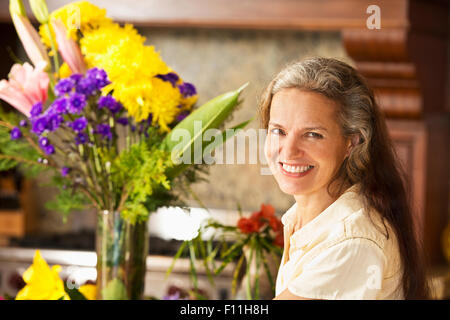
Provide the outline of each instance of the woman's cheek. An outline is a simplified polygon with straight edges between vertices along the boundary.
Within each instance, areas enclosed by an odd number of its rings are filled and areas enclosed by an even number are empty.
[[[270,135],[267,135],[264,146],[264,153],[267,163],[273,172],[275,159],[276,157],[276,153],[277,151],[273,149],[274,147],[273,141],[273,137],[269,134]]]

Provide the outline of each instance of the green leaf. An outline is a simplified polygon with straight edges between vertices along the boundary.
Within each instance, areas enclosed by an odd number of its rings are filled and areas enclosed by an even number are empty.
[[[264,251],[262,254],[262,259],[264,268],[270,284],[272,292],[275,293],[275,285],[270,269],[268,265],[267,259],[264,254]]]
[[[232,295],[234,296],[236,293],[237,282],[239,274],[239,272],[242,266],[245,259],[245,255],[243,253],[239,259],[233,274],[232,285]]]
[[[195,154],[194,147],[198,145],[203,148],[210,143],[203,141],[203,134],[209,129],[219,129],[238,104],[238,97],[247,84],[238,89],[221,95],[207,102],[193,112],[187,117],[173,128],[171,132],[166,136],[161,145],[162,148],[171,153],[175,151],[174,158],[179,159],[185,156],[185,152],[189,152],[191,163],[194,163],[193,155]],[[174,168],[169,176],[173,177],[190,165],[189,164]],[[181,133],[182,138],[185,132],[187,135],[187,139],[183,139],[182,142],[178,142],[177,135]],[[194,125],[199,120],[201,124],[201,129],[197,131]]]
[[[125,285],[123,283],[120,279],[116,278],[115,278],[108,282],[108,283],[105,288],[102,289],[102,298],[105,300],[128,300],[128,298]]]
[[[184,241],[180,246],[180,247],[175,255],[169,268],[166,272],[166,280],[172,271],[176,261],[181,255],[183,252],[187,244],[187,241]]]
[[[247,262],[246,268],[246,272],[245,273],[247,278],[246,279],[246,287],[245,285],[246,291],[247,299],[252,300],[251,285],[250,268],[253,258],[254,253],[254,249],[252,245],[250,247],[250,254],[249,258]]]
[[[189,250],[190,256],[189,254],[190,260],[190,265],[191,277],[195,290],[199,289],[198,288],[198,284],[197,275],[195,264],[196,261],[195,248],[192,242],[193,241],[188,241]]]

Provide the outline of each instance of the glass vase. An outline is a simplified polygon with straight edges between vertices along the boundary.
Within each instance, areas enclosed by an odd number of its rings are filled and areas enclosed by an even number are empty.
[[[149,240],[147,221],[133,224],[122,218],[119,212],[112,212],[105,210],[98,213],[98,219],[96,239],[97,265],[97,300],[139,300],[143,298],[146,269],[146,258],[148,254]]]
[[[236,300],[269,300],[273,299],[275,294],[274,287],[277,273],[281,259],[279,257],[264,250],[261,250],[257,253],[255,249],[251,250],[249,246],[245,246],[243,249],[243,253],[245,256],[245,262],[243,268],[243,277],[240,279],[235,297]],[[272,283],[270,282],[267,271],[269,271],[272,278]],[[257,260],[256,256],[258,253],[259,255]]]

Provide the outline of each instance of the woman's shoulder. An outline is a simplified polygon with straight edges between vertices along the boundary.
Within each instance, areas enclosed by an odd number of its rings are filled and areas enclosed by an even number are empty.
[[[368,210],[364,204],[363,196],[359,192],[359,185],[355,185],[346,192],[346,201],[342,202],[350,213],[344,217],[342,222],[344,226],[344,237],[349,238],[365,238],[374,242],[383,249],[393,234],[393,230],[387,221],[383,220],[382,216],[379,212],[372,208]]]
[[[373,209],[369,210],[362,208],[361,209],[348,216],[343,222],[344,226],[345,239],[364,239],[377,245],[382,251],[386,259],[391,267],[400,265],[400,258],[398,244],[396,235],[392,227],[389,222],[383,219],[380,213]],[[395,273],[399,270],[388,270],[388,273]]]

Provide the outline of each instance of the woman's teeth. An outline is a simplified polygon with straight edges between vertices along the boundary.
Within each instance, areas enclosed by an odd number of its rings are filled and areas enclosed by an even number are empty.
[[[301,173],[313,168],[315,166],[310,165],[304,166],[293,166],[287,165],[283,163],[282,166],[284,170],[293,173]]]

